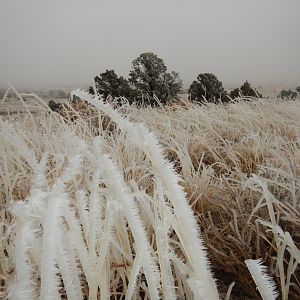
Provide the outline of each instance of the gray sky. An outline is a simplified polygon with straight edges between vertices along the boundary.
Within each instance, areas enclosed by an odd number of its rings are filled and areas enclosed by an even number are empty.
[[[118,75],[127,76],[133,60],[141,53],[151,51],[163,58],[169,70],[178,71],[186,87],[202,72],[213,72],[225,85],[240,84],[247,79],[255,84],[272,84],[292,82],[300,82],[300,0],[188,0],[184,1],[170,0],[100,0],[96,1],[88,0],[0,0],[0,86],[4,86],[8,79],[17,87],[63,87],[89,84],[94,76],[108,69],[114,69]]]

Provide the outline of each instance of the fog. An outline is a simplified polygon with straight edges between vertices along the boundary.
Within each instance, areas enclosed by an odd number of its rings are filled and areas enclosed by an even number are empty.
[[[208,72],[214,73],[226,85],[238,85],[247,80],[256,84],[274,84],[290,82],[300,82],[300,0],[206,0],[185,1],[167,0],[86,1],[70,0],[53,0],[49,1],[31,0],[22,1],[12,0],[0,0],[0,86],[5,86],[7,80],[19,87],[68,87],[83,86],[91,83],[93,76],[110,69],[114,69],[118,75],[127,76],[133,59],[143,52],[154,52],[164,60],[169,70],[179,72],[186,88],[199,73]]]

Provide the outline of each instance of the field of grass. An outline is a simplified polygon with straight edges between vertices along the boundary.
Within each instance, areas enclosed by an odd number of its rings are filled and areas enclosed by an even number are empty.
[[[263,293],[265,299],[275,299],[276,289],[282,299],[300,299],[300,100],[286,101],[275,99],[242,99],[226,105],[214,104],[198,105],[190,104],[153,108],[139,108],[125,103],[121,106],[108,105],[97,99],[92,99],[80,90],[76,94],[88,102],[67,104],[60,114],[50,112],[42,101],[27,108],[20,115],[0,116],[0,219],[0,276],[1,283],[0,298],[19,299],[155,299],[259,299]],[[263,269],[257,262],[262,258],[266,273],[272,278],[267,279],[258,272]]]

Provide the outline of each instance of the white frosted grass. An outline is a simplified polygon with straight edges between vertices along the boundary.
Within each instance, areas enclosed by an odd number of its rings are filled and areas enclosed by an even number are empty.
[[[256,260],[252,260],[250,259],[245,261],[246,265],[250,272],[252,277],[255,282],[260,294],[261,295],[263,300],[276,300],[278,297],[277,287],[272,277],[271,277],[267,274],[268,268],[263,265],[263,261],[260,259]]]
[[[188,206],[186,197],[182,187],[179,184],[179,177],[175,172],[172,164],[165,159],[162,148],[159,145],[157,138],[147,128],[141,124],[135,124],[131,123],[125,119],[108,104],[103,102],[102,97],[92,97],[87,93],[78,90],[72,93],[77,96],[93,105],[102,111],[111,118],[128,137],[132,143],[145,152],[151,161],[155,173],[160,179],[166,195],[173,206],[175,215],[178,220],[179,228],[176,232],[183,246],[186,256],[193,271],[190,274],[193,284],[195,292],[199,293],[206,299],[219,299],[218,293],[215,282],[210,271],[208,264],[207,256],[202,242],[195,217],[190,207]]]
[[[141,259],[139,251],[137,251],[136,256],[133,263],[131,273],[130,275],[128,287],[126,291],[125,299],[128,300],[133,299],[133,297],[135,289],[137,282],[137,278],[139,274],[141,266]]]
[[[189,228],[182,229],[185,223],[177,221],[177,215],[182,207],[177,208],[173,217],[176,221],[168,221],[171,213],[168,202],[174,192],[173,185],[178,185],[179,179],[172,170],[172,166],[164,160],[162,152],[158,145],[158,141],[141,125],[136,132],[132,124],[123,119],[116,113],[117,118],[123,125],[122,129],[131,137],[131,142],[142,148],[152,161],[157,180],[156,185],[158,189],[153,199],[138,189],[136,184],[132,183],[137,195],[132,194],[116,164],[103,152],[100,140],[94,138],[94,146],[87,152],[87,145],[71,131],[67,127],[65,133],[61,132],[64,145],[58,146],[64,151],[57,162],[57,167],[61,167],[63,171],[51,187],[47,187],[45,171],[51,147],[47,152],[42,152],[40,161],[37,160],[35,150],[24,135],[19,134],[16,129],[7,124],[2,124],[5,131],[6,140],[19,152],[23,160],[27,162],[32,172],[32,188],[29,199],[31,213],[35,214],[37,219],[34,223],[37,229],[41,224],[39,240],[34,243],[36,248],[39,244],[41,249],[32,249],[31,253],[36,253],[37,266],[41,276],[41,286],[40,295],[41,299],[57,299],[60,287],[60,275],[69,298],[82,297],[76,260],[78,257],[90,289],[90,299],[96,299],[98,287],[102,292],[109,289],[108,276],[103,276],[103,272],[109,272],[109,262],[110,250],[116,257],[121,255],[133,263],[132,271],[125,276],[130,276],[128,292],[124,292],[128,300],[135,292],[135,288],[140,271],[144,273],[149,287],[145,291],[151,299],[158,299],[161,292],[167,300],[176,297],[174,280],[172,272],[172,252],[168,241],[172,224],[175,224],[175,231],[182,243]],[[83,157],[91,163],[92,168],[88,197],[85,189],[79,190],[76,195],[77,208],[70,207],[69,195],[66,191],[66,184],[73,182],[82,171],[82,165]],[[158,250],[156,257],[150,244],[137,206],[142,206],[142,212],[148,215],[151,226],[155,231]],[[126,232],[115,223],[122,215],[126,218],[134,239],[136,252],[134,257],[128,256],[131,247]],[[189,262],[187,275],[191,278],[197,276],[193,270],[198,268],[193,265],[197,260],[193,261],[188,249],[182,246]],[[113,227],[123,236],[122,246],[114,239]],[[196,285],[195,295],[207,293],[208,287],[201,290],[199,281],[195,281]],[[180,189],[174,191],[182,193],[177,202],[184,200],[184,211],[187,205],[184,193]],[[35,292],[35,289],[28,277],[24,282]],[[197,230],[191,230],[186,238],[191,239]],[[98,186],[101,182],[106,186],[104,194]],[[150,147],[146,142],[148,137],[155,146]],[[114,245],[118,245],[118,251],[108,249]],[[173,181],[166,180],[169,175],[174,176]],[[194,217],[190,210],[190,215],[181,221]],[[27,249],[23,247],[24,254],[20,256],[22,261]],[[121,247],[128,244],[125,253]],[[163,165],[164,171],[160,170],[159,164]],[[171,191],[166,192],[166,184]],[[34,267],[29,262],[27,267]],[[156,154],[162,158],[155,159]],[[194,246],[199,245],[195,239]],[[149,199],[153,203],[149,206]],[[150,207],[154,204],[158,208]],[[19,291],[24,290],[20,286]],[[78,208],[79,220],[77,216]]]
[[[276,244],[277,248],[277,254],[278,252],[276,263],[277,267],[280,272],[280,279],[282,290],[281,294],[283,299],[288,299],[291,282],[291,278],[300,263],[300,251],[295,244],[289,232],[284,232],[279,225],[275,225],[275,226],[271,223],[263,220],[259,220],[259,223],[272,229],[272,231],[276,239],[278,239]],[[284,268],[284,251],[287,250],[290,254],[288,266],[285,272]]]
[[[26,203],[19,203],[13,206],[13,213],[15,214],[17,226],[16,233],[15,255],[16,267],[16,279],[10,289],[13,292],[9,294],[10,299],[20,298],[22,294],[22,299],[32,299],[36,298],[34,287],[32,270],[34,266],[30,259],[29,251],[37,255],[38,251],[33,251],[32,246],[35,236],[35,232],[40,230],[38,225],[42,222],[43,230],[43,236],[41,246],[41,252],[39,265],[41,274],[41,288],[40,295],[41,299],[58,299],[59,295],[58,293],[59,281],[57,264],[59,243],[62,239],[61,232],[61,225],[62,209],[63,205],[67,203],[64,194],[60,192],[65,182],[73,179],[80,169],[80,155],[70,156],[69,163],[62,175],[62,177],[57,179],[57,184],[47,193],[38,189],[43,188],[46,182],[44,171],[48,156],[46,152],[43,154],[40,162],[37,161],[34,151],[28,147],[21,136],[10,126],[6,124],[2,124],[5,129],[2,133],[8,142],[18,149],[23,157],[32,169],[33,174],[31,191]],[[82,146],[77,148],[82,151]]]
[[[58,264],[59,246],[59,242],[62,238],[61,224],[62,210],[62,206],[63,202],[66,202],[65,195],[56,193],[51,193],[53,194],[48,196],[48,200],[47,207],[45,213],[45,218],[43,224],[43,237],[42,246],[41,269],[41,293],[40,295],[41,299],[50,300],[55,300],[59,299],[59,276],[58,278],[59,270],[57,264]]]
[[[41,299],[50,300],[59,298],[58,290],[59,284],[59,269],[58,267],[59,261],[58,257],[60,253],[59,249],[62,249],[60,241],[63,239],[63,229],[62,220],[64,209],[69,204],[68,195],[63,192],[64,186],[68,181],[72,181],[73,179],[81,170],[82,154],[86,148],[85,144],[79,139],[73,136],[73,144],[66,146],[77,146],[73,151],[69,148],[68,162],[61,176],[56,181],[51,191],[49,192],[43,225],[43,235],[41,265]],[[64,279],[67,286],[71,285],[71,282],[66,282],[70,277],[66,276]],[[65,268],[61,275],[68,275]],[[70,132],[68,138],[72,141],[72,135]],[[66,291],[70,293],[69,287]],[[73,267],[73,271],[77,270]]]
[[[76,205],[77,206],[79,215],[79,219],[81,220],[82,227],[82,231],[85,239],[88,240],[89,232],[89,218],[88,207],[87,198],[84,190],[80,189],[75,193]]]
[[[105,184],[110,191],[111,195],[109,196],[118,201],[117,203],[122,210],[127,219],[136,243],[138,251],[143,252],[143,259],[142,264],[149,287],[149,292],[152,299],[159,299],[158,291],[159,285],[159,272],[152,254],[152,249],[147,238],[145,230],[141,220],[139,214],[136,204],[123,178],[123,176],[116,166],[108,156],[103,154],[103,155],[99,157],[99,166],[101,166],[101,174]],[[101,147],[101,144],[96,140],[95,146]]]
[[[176,173],[172,164],[164,156],[164,150],[156,136],[141,124],[128,121],[99,97],[94,98],[78,90],[76,95],[96,106],[99,115],[103,113],[120,128],[113,132],[99,131],[99,136],[95,138],[88,122],[78,113],[78,118],[72,122],[65,121],[59,115],[44,111],[30,133],[23,124],[32,125],[32,118],[11,125],[7,122],[0,121],[0,136],[3,142],[0,149],[6,159],[2,164],[0,175],[5,181],[6,200],[14,216],[13,233],[10,238],[14,253],[14,270],[9,276],[9,299],[17,299],[24,295],[23,299],[58,299],[60,293],[65,294],[68,299],[81,299],[87,296],[91,300],[122,297],[129,300],[142,296],[147,299],[219,299],[215,281],[212,276],[195,217],[187,201],[186,195],[179,183],[181,179]],[[277,205],[287,211],[292,208],[280,202],[270,193],[266,181],[253,175],[244,186],[262,194],[252,213],[246,217],[249,224],[261,207],[266,206],[269,212],[271,224],[261,223],[272,228],[276,240],[274,246],[278,252],[276,266],[279,270],[284,299],[288,298],[288,290],[299,260],[299,250],[289,234],[277,227]],[[164,143],[178,155],[185,179],[205,189],[214,174],[213,167],[202,167],[202,156],[197,170],[189,154],[189,144],[194,142],[183,135],[184,145],[172,141],[173,131]],[[16,203],[8,187],[26,176],[29,181],[29,191]],[[192,118],[201,118],[203,123],[210,122],[210,130],[222,142],[227,141],[212,124],[219,121],[216,117],[208,120],[208,114],[196,107]],[[233,147],[227,143],[225,151],[237,168],[238,162]],[[201,138],[203,143],[216,159],[221,159],[208,140]],[[187,121],[175,115],[179,135]],[[162,117],[154,110],[149,110],[149,116],[157,123],[152,127],[163,125],[153,119]],[[241,113],[245,107],[235,108],[241,104],[237,103],[230,109],[235,113]],[[235,230],[239,233],[237,213],[233,212]],[[291,259],[284,265],[284,249],[290,253]],[[233,285],[229,286],[225,299],[229,299]],[[258,272],[255,276],[260,280],[265,279],[264,275]],[[285,185],[294,193],[296,187]],[[229,167],[223,162],[222,167],[228,171]],[[169,124],[167,130],[174,126]],[[201,177],[197,182],[196,175]],[[169,117],[168,122],[174,122]],[[130,110],[135,108],[125,107]]]
[[[161,272],[161,278],[163,294],[165,295],[165,299],[176,299],[174,278],[173,278],[171,266],[171,254],[169,242],[169,237],[170,225],[167,219],[167,215],[164,212],[164,207],[163,205],[164,201],[164,197],[162,188],[158,178],[157,179],[157,199],[158,201],[157,206],[159,207],[157,215],[154,226],[156,229],[156,235],[157,251],[159,259],[159,263]]]
[[[1,138],[5,139],[12,145],[18,149],[20,153],[32,169],[33,173],[32,184],[30,194],[25,203],[12,203],[11,208],[16,220],[16,227],[15,254],[15,266],[16,270],[15,279],[11,282],[9,297],[11,299],[32,299],[36,298],[37,288],[37,282],[34,281],[34,265],[32,261],[30,253],[32,249],[36,233],[39,229],[39,221],[37,216],[43,207],[46,194],[37,189],[42,186],[45,182],[43,171],[47,154],[44,155],[39,163],[35,155],[34,151],[27,146],[20,134],[15,131],[12,126],[2,122],[3,129],[0,133]]]
[[[63,231],[62,238],[59,242],[58,247],[58,266],[61,273],[66,292],[68,299],[80,300],[84,300],[82,293],[80,280],[78,276],[80,273],[74,250],[69,240],[69,236]]]
[[[258,220],[258,222],[272,229],[275,242],[276,254],[277,252],[276,263],[276,268],[279,274],[281,289],[281,293],[282,299],[286,300],[289,296],[290,284],[291,276],[295,271],[299,262],[299,256],[300,252],[297,248],[290,236],[288,232],[284,233],[282,229],[278,224],[276,218],[275,210],[276,206],[280,203],[269,190],[267,181],[265,179],[258,176],[252,173],[252,176],[246,181],[245,185],[256,191],[258,191],[262,193],[260,200],[254,210],[257,210],[264,205],[267,206],[270,219],[271,222],[266,221],[262,220]],[[285,270],[284,262],[285,258],[284,256],[286,248],[290,255],[288,264],[288,268]],[[254,215],[253,211],[249,219]],[[263,203],[265,200],[265,204]]]
[[[16,273],[13,278],[11,278],[10,286],[9,287],[8,298],[12,300],[17,300],[21,299],[28,300],[37,298],[37,283],[32,279],[34,270],[31,262],[30,255],[29,251],[31,247],[33,231],[32,222],[28,221],[22,222],[18,219],[18,224],[16,225],[15,250],[14,259],[15,263]]]

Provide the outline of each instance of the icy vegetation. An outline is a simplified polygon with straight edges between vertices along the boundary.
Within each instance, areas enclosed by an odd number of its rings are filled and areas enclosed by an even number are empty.
[[[282,299],[295,299],[300,293],[299,272],[300,254],[299,247],[300,235],[300,102],[277,100],[240,100],[224,105],[213,104],[199,105],[189,104],[155,108],[138,108],[125,102],[118,108],[80,90],[73,93],[82,100],[81,107],[66,103],[61,113],[51,112],[37,96],[31,95],[35,106],[34,114],[28,106],[22,114],[0,118],[0,218],[0,255],[1,297],[11,299],[208,299],[236,299],[240,296],[251,299],[276,299],[278,293]]]

